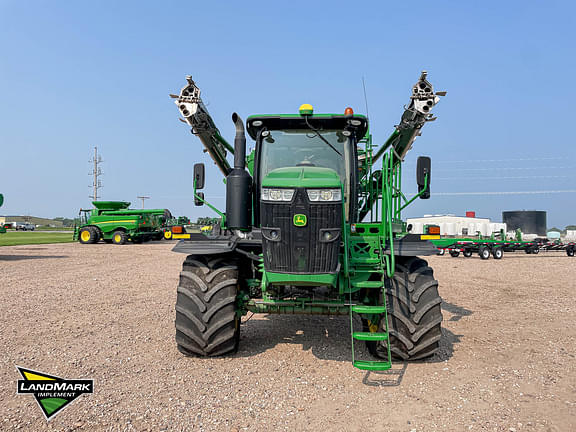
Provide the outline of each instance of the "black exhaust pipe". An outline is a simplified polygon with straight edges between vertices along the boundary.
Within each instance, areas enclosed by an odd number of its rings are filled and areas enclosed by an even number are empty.
[[[237,113],[232,113],[232,120],[235,125],[236,131],[234,143],[234,168],[245,169],[246,149],[246,143],[245,130],[244,125],[242,120]]]
[[[245,231],[250,230],[251,226],[251,213],[252,203],[251,198],[252,178],[246,170],[246,141],[244,125],[242,120],[237,113],[233,113],[232,118],[236,128],[236,133],[234,143],[234,167],[226,178],[226,226],[230,229],[237,229]]]

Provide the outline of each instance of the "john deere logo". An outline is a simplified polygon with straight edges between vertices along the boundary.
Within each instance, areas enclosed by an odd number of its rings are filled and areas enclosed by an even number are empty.
[[[302,214],[295,214],[293,217],[293,223],[295,226],[302,227],[306,226],[307,222],[307,218],[306,215]]]
[[[66,379],[37,371],[23,368],[16,366],[23,379],[18,380],[17,394],[31,394],[33,395],[47,420],[49,420],[83,393],[93,393],[93,379]]]

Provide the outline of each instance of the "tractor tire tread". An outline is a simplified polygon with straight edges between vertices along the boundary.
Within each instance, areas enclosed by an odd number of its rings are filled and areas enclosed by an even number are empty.
[[[176,330],[176,340],[179,351],[187,355],[211,357],[226,354],[237,351],[239,338],[239,319],[236,313],[236,300],[238,280],[238,266],[229,259],[222,257],[210,260],[201,256],[189,256],[184,262],[177,291],[176,314],[175,326]]]
[[[387,358],[387,343],[390,343],[390,351],[394,356],[403,360],[416,360],[432,356],[439,348],[441,333],[442,314],[441,307],[442,300],[438,293],[438,282],[434,279],[433,271],[423,259],[416,257],[411,257],[398,260],[394,277],[385,281],[385,286],[388,322],[389,341],[378,342],[369,346],[370,351],[378,357]],[[384,320],[380,320],[380,331],[385,331]]]

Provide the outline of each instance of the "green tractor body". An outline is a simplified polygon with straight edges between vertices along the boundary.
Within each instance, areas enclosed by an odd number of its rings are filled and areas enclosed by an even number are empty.
[[[79,223],[74,230],[74,239],[84,244],[92,244],[102,240],[108,243],[123,244],[129,241],[140,243],[151,240],[162,240],[162,228],[166,220],[171,218],[170,212],[165,209],[129,209],[130,203],[121,201],[93,201],[94,209],[88,210],[81,209],[79,215]]]
[[[4,197],[3,194],[0,193],[0,207],[2,206],[4,201]],[[2,233],[6,233],[6,227],[5,229],[4,225],[0,225],[0,234]]]
[[[226,177],[226,212],[215,208],[200,190],[204,187],[204,166],[198,163],[194,170],[194,192],[196,205],[206,204],[222,217],[220,235],[197,235],[178,243],[173,250],[189,255],[183,263],[176,305],[176,341],[181,352],[188,355],[215,356],[235,351],[238,347],[241,317],[248,313],[350,315],[353,361],[354,367],[370,370],[390,369],[392,356],[407,360],[429,357],[438,350],[441,331],[441,302],[432,270],[420,256],[436,254],[437,248],[419,235],[409,234],[400,212],[416,198],[428,198],[430,187],[430,158],[419,158],[417,173],[419,190],[410,200],[401,192],[401,162],[425,123],[432,119],[430,111],[439,99],[424,73],[413,88],[410,102],[390,138],[378,149],[373,146],[367,117],[354,114],[350,108],[343,114],[314,114],[311,106],[303,104],[299,114],[249,116],[245,124],[233,114],[236,131],[234,146],[227,143],[215,127],[200,98],[200,91],[191,79],[176,98],[180,112]],[[354,343],[358,341],[365,342],[373,358],[355,359]],[[254,150],[246,156],[245,129],[254,142]],[[233,166],[226,159],[227,151],[234,154]]]

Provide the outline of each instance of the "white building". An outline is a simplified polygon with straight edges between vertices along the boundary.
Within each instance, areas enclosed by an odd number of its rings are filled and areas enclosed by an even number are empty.
[[[407,218],[407,224],[412,225],[411,233],[418,234],[425,234],[424,229],[425,225],[436,225],[440,227],[440,234],[444,236],[476,236],[479,231],[484,236],[490,236],[494,233],[499,233],[502,228],[506,232],[506,223],[493,223],[487,218],[468,217],[451,215],[424,215],[424,217],[414,218]]]
[[[573,241],[575,241],[576,239],[576,230],[567,230],[566,233],[566,237],[565,235],[566,240]]]

